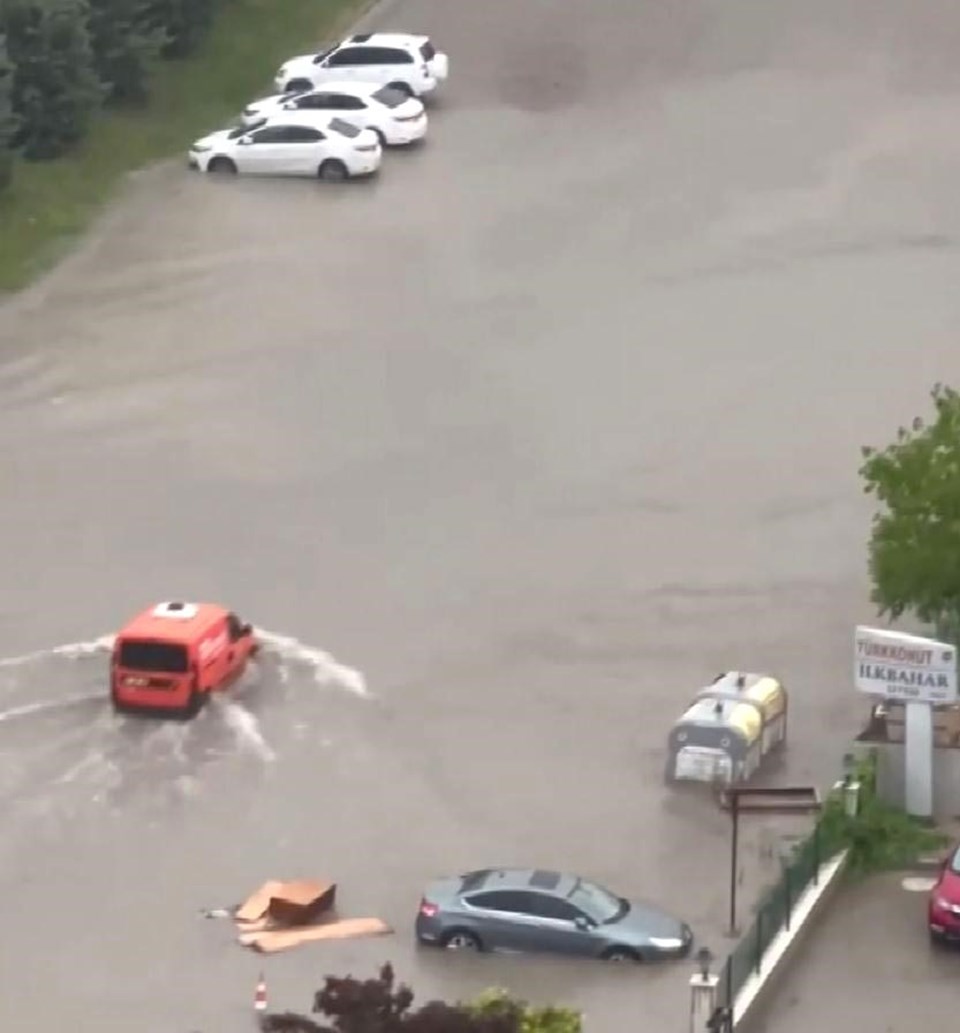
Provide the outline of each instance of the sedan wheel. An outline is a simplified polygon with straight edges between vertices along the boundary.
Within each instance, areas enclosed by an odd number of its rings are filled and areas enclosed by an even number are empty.
[[[219,156],[214,158],[209,162],[208,171],[217,175],[235,175],[237,172],[237,166],[230,158]]]
[[[616,963],[638,962],[640,960],[639,956],[632,951],[626,948],[613,948],[603,955],[604,960]]]
[[[318,171],[319,177],[324,180],[332,182],[341,182],[345,180],[348,175],[347,169],[343,162],[336,159],[328,159],[322,163]]]
[[[450,950],[479,951],[481,946],[479,940],[474,934],[464,930],[457,930],[446,935],[443,940],[443,947]]]

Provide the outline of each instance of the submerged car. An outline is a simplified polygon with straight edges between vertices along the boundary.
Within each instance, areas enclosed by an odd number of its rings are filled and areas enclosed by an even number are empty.
[[[619,961],[644,962],[688,956],[694,940],[688,924],[650,905],[632,902],[578,876],[544,870],[491,868],[478,870],[432,883],[423,895],[416,920],[416,937],[421,943],[459,950],[523,952],[549,952]]]
[[[928,926],[931,939],[936,943],[949,942],[960,942],[960,843],[952,849],[943,863],[937,880],[930,893],[928,908]]]

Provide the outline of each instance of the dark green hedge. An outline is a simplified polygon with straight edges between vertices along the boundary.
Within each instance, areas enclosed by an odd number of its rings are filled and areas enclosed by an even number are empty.
[[[6,187],[10,180],[13,138],[17,123],[13,113],[13,74],[13,69],[8,54],[5,35],[0,32],[0,190]]]
[[[58,158],[80,144],[101,106],[148,103],[151,63],[159,59],[179,59],[191,55],[203,41],[222,0],[0,0],[0,190],[9,183],[12,159],[17,152],[28,161]]]

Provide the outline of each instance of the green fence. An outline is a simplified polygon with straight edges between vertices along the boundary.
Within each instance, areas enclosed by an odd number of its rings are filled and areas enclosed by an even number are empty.
[[[784,861],[781,877],[761,900],[753,920],[728,958],[721,975],[720,992],[721,1004],[731,1005],[740,990],[752,974],[759,972],[761,963],[772,941],[782,928],[789,931],[797,899],[808,886],[817,882],[822,860],[820,822],[809,836],[798,845],[789,861]]]
[[[762,961],[772,941],[780,931],[790,929],[796,902],[807,887],[817,883],[822,863],[837,853],[843,844],[837,836],[836,822],[825,808],[809,836],[797,845],[789,859],[784,861],[781,877],[761,900],[754,918],[727,959],[720,974],[719,1005],[732,1008],[735,998],[751,975],[759,972]],[[860,785],[860,807],[875,793],[875,761],[872,757],[860,761],[855,776]],[[827,804],[835,809],[842,806],[842,800],[835,792]]]

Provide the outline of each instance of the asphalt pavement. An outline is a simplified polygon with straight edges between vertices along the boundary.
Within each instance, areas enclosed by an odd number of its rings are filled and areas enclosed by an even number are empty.
[[[666,733],[695,691],[722,669],[774,670],[792,691],[789,756],[775,779],[827,783],[863,710],[850,685],[852,626],[870,617],[863,554],[871,506],[856,482],[861,443],[883,443],[925,406],[930,384],[958,374],[960,11],[935,0],[820,0],[776,6],[754,1],[402,0],[383,13],[389,27],[429,32],[451,56],[450,86],[433,107],[428,145],[388,157],[377,181],[351,185],[203,180],[177,162],[140,173],[79,250],[39,285],[0,306],[1,656],[39,655],[0,667],[3,710],[32,707],[0,722],[0,887],[8,904],[0,1027],[11,1030],[233,1031],[249,1015],[259,962],[232,943],[228,926],[199,919],[199,909],[234,903],[269,875],[335,877],[346,912],[381,915],[398,928],[393,939],[320,946],[268,961],[272,1005],[306,1006],[323,972],[366,974],[388,957],[423,995],[459,996],[493,983],[586,1008],[591,1030],[685,1025],[687,965],[615,972],[598,965],[416,953],[410,933],[421,886],[436,875],[494,862],[570,868],[679,912],[718,954],[726,914],[727,824],[706,799],[662,785]],[[105,634],[147,603],[172,597],[210,597],[282,636],[237,698],[176,729],[115,720],[106,709],[104,653],[43,651]],[[774,874],[762,848],[773,831],[753,822],[744,846],[745,891]]]
[[[927,894],[903,888],[903,872],[869,879],[843,890],[813,927],[781,982],[746,1028],[750,1033],[807,1033],[814,1029],[860,1028],[885,1033],[911,1033],[922,1028],[940,1028],[956,1009],[956,983],[960,970],[960,949],[931,946],[925,923]]]

